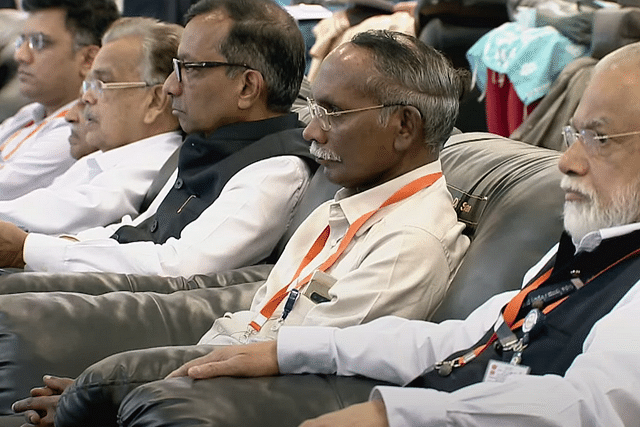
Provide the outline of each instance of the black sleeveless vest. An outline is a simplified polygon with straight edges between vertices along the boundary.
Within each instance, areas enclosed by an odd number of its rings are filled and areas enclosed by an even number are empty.
[[[260,121],[232,124],[221,128],[206,138],[200,134],[191,134],[185,140],[180,150],[178,165],[178,176],[172,188],[159,206],[156,213],[137,226],[122,226],[110,237],[121,243],[140,241],[151,241],[160,245],[171,237],[178,238],[183,228],[194,220],[215,201],[230,178],[242,169],[255,162],[275,156],[294,155],[303,158],[313,171],[317,166],[309,152],[309,143],[302,138],[302,132],[295,113]]]
[[[547,315],[543,329],[523,351],[521,364],[531,367],[530,374],[536,375],[551,374],[563,375],[576,357],[582,352],[583,343],[595,323],[609,312],[640,278],[640,257],[636,256],[615,265],[569,296],[566,300]],[[582,252],[574,256],[575,248],[570,238],[565,232],[562,236],[557,254],[540,272],[544,273],[553,265],[553,272],[544,284],[535,292],[542,293],[568,283],[578,270],[581,281],[585,282],[594,275],[600,272],[624,256],[640,247],[640,230],[626,235],[604,240],[593,252]],[[490,360],[510,361],[513,351],[501,351],[499,345],[492,345],[476,358],[462,367],[454,368],[449,376],[440,376],[436,370],[429,371],[409,383],[409,387],[424,387],[450,392],[483,380],[487,365]],[[494,330],[490,330],[472,349],[487,342]],[[466,353],[471,349],[467,349],[450,356],[447,360],[452,360]],[[517,318],[525,317],[529,308],[521,310]],[[519,328],[516,332],[518,339],[523,335]]]

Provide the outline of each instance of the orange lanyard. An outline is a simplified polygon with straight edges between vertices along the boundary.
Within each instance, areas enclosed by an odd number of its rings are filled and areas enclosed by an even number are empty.
[[[357,232],[364,224],[368,219],[381,209],[385,207],[406,199],[419,191],[430,186],[443,175],[439,172],[421,177],[402,187],[377,208],[361,216],[349,227],[336,252],[320,265],[317,269],[323,272],[332,266],[343,253]],[[299,276],[304,268],[321,252],[325,245],[330,234],[330,228],[328,225],[321,233],[315,241],[308,252],[303,259],[290,282],[276,293],[265,305],[260,312],[253,320],[250,325],[255,331],[259,331],[266,322],[273,314],[278,306],[289,293],[288,288]],[[312,275],[311,273],[299,281],[294,288],[299,290],[308,283]]]
[[[2,156],[2,160],[6,161],[9,160],[24,143],[26,141],[38,132],[43,126],[49,122],[54,119],[61,118],[65,116],[69,110],[67,109],[62,111],[54,117],[44,120],[37,126],[10,151],[6,156]],[[5,149],[8,144],[14,139],[24,130],[35,124],[35,123],[32,119],[20,129],[15,132],[0,146],[0,152]]]
[[[524,319],[515,321],[525,299],[529,294],[543,284],[550,276],[553,269],[551,268],[532,283],[520,291],[505,307],[502,316],[506,325],[513,331],[522,326]],[[478,356],[490,346],[497,338],[497,334],[495,331],[489,339],[486,344],[478,346],[470,352],[453,360],[452,363],[454,367],[463,366]],[[637,249],[623,257],[599,272],[586,281],[584,285],[585,286],[592,281],[607,271],[625,260],[640,254],[640,249]],[[543,308],[542,312],[546,315],[567,299],[568,295]]]

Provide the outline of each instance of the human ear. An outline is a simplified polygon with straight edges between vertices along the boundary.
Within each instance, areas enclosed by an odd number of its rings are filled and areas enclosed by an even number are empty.
[[[254,70],[245,70],[242,76],[242,83],[243,85],[239,95],[238,106],[241,109],[247,109],[254,105],[257,101],[263,97],[263,95],[265,84],[261,73]]]
[[[88,74],[92,66],[94,60],[100,48],[96,45],[83,46],[78,53],[80,56],[81,65],[80,63],[80,74],[83,80]]]
[[[145,99],[145,105],[144,103],[145,113],[143,117],[143,122],[146,124],[150,124],[157,120],[159,116],[163,115],[167,112],[171,101],[169,96],[164,91],[162,85],[159,84],[152,87],[149,94]]]
[[[421,142],[423,138],[423,124],[422,117],[418,109],[412,106],[403,106],[392,116],[396,118],[395,126],[399,127],[394,142],[394,149],[397,151],[405,151],[409,149],[416,140]]]

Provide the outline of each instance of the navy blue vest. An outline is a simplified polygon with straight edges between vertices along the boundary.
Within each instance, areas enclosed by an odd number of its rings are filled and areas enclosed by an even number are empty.
[[[255,162],[275,156],[294,155],[303,158],[314,171],[317,166],[309,152],[309,143],[304,140],[295,113],[260,121],[234,124],[222,127],[208,137],[197,134],[190,134],[185,140],[180,150],[178,165],[178,176],[173,186],[158,208],[156,213],[137,226],[122,226],[111,237],[121,243],[140,241],[152,241],[160,245],[171,237],[178,238],[183,228],[194,220],[215,201],[230,178],[242,169]]]
[[[521,365],[530,366],[532,375],[554,374],[563,375],[576,357],[582,352],[583,343],[595,323],[609,312],[615,305],[640,278],[640,257],[634,256],[612,267],[572,294],[561,304],[548,314],[542,331],[529,344],[523,353]],[[553,272],[544,284],[535,292],[542,293],[568,283],[578,270],[581,281],[585,282],[623,257],[640,247],[640,230],[626,235],[604,240],[594,252],[582,252],[574,256],[575,248],[570,238],[566,233],[562,235],[557,255],[540,271],[544,272],[553,266]],[[511,351],[501,351],[499,345],[492,345],[478,357],[462,367],[454,368],[449,376],[440,376],[436,370],[423,374],[407,385],[411,387],[426,387],[449,392],[482,381],[489,360],[501,360],[509,363],[513,354]],[[487,342],[494,330],[490,330],[471,349]],[[459,356],[467,353],[470,348],[450,356],[447,360],[452,360]],[[524,317],[529,309],[524,307],[519,314],[518,319]],[[520,338],[523,333],[518,329],[515,334]]]

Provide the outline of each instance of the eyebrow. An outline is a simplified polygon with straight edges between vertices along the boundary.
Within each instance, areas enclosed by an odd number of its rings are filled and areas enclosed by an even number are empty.
[[[605,119],[603,118],[599,118],[597,119],[590,119],[586,121],[585,121],[581,127],[581,129],[597,129],[607,124],[609,122]],[[569,124],[575,128],[576,129],[578,129],[573,118],[572,117]]]
[[[92,70],[90,74],[93,78],[97,79],[102,80],[113,78],[113,73],[107,70]]]

